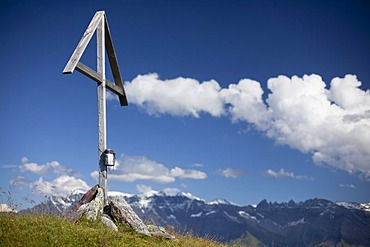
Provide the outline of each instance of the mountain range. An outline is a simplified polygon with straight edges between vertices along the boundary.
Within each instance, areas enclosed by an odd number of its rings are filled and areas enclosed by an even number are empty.
[[[250,246],[323,246],[370,246],[370,203],[333,202],[328,200],[315,198],[301,202],[290,201],[285,203],[274,203],[263,200],[257,205],[242,206],[220,199],[209,202],[202,199],[175,189],[168,189],[160,192],[152,191],[135,195],[118,192],[110,192],[108,196],[119,196],[125,199],[144,222],[172,228],[176,231],[182,233],[190,233],[196,236],[207,237],[220,242],[230,242],[234,244]],[[35,213],[62,214],[83,196],[83,192],[77,192],[65,197],[51,196],[46,201],[24,211]]]

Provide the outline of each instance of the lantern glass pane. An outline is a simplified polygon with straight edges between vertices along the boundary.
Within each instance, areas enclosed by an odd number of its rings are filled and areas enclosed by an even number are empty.
[[[106,154],[106,165],[109,166],[114,166],[114,155],[112,154]]]

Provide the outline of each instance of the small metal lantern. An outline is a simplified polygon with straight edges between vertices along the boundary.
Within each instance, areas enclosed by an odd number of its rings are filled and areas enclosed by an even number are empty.
[[[115,154],[114,150],[110,149],[106,149],[104,152],[104,157],[105,165],[108,166],[114,166],[115,164]]]

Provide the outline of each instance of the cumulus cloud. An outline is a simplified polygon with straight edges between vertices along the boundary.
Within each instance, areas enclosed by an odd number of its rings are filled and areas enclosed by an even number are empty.
[[[315,164],[320,164],[347,171],[351,174],[358,174],[366,179],[370,179],[370,169],[368,165],[370,161],[370,122],[370,90],[365,91],[360,88],[362,84],[355,75],[347,75],[342,78],[333,78],[329,88],[319,75],[306,75],[302,77],[294,76],[290,78],[285,76],[278,76],[267,81],[268,96],[264,101],[262,96],[264,92],[259,82],[248,79],[242,79],[236,84],[230,84],[227,88],[223,88],[215,81],[200,82],[196,80],[187,78],[178,78],[170,80],[160,80],[157,74],[140,75],[130,82],[125,83],[126,90],[130,98],[130,102],[138,106],[151,115],[169,114],[176,116],[189,116],[200,117],[202,112],[216,117],[227,116],[233,121],[243,121],[251,125],[281,145],[287,145],[304,153],[310,153]]]
[[[28,159],[24,157],[23,159],[22,157],[22,165],[19,167],[22,172],[29,172],[34,173],[40,175],[44,175],[48,173],[61,174],[73,174],[74,170],[61,165],[59,162],[55,161],[49,162],[45,164],[40,165],[36,163],[32,163],[28,162]]]
[[[269,169],[264,173],[268,176],[270,176],[276,178],[285,178],[283,177],[290,178],[300,180],[313,179],[307,176],[300,175],[296,175],[292,172],[285,171],[284,169],[280,169],[279,171],[274,171],[270,169]]]
[[[91,188],[84,180],[67,175],[62,175],[50,181],[46,181],[43,177],[39,177],[36,181],[32,181],[22,176],[18,176],[17,178],[10,180],[10,184],[17,186],[20,189],[27,188],[31,189],[32,193],[41,195],[45,196],[56,195],[61,196],[65,196],[77,190],[87,191]]]
[[[62,175],[51,181],[45,181],[42,176],[36,181],[32,183],[29,184],[30,188],[32,189],[34,193],[44,195],[50,195],[65,196],[77,190],[79,190],[86,191],[90,189],[90,187],[84,180],[76,178],[72,176],[64,175]]]
[[[14,179],[11,179],[9,182],[9,184],[13,186],[13,185],[18,187],[19,188],[28,187],[31,182],[31,181],[23,176],[18,176]]]
[[[112,91],[107,90],[106,93],[106,100],[108,101],[112,101],[117,100],[118,102],[118,96],[111,92]]]
[[[207,174],[201,171],[190,169],[185,170],[181,168],[177,167],[170,169],[170,174],[174,177],[178,177],[184,179],[194,179],[198,180],[199,179],[203,179],[207,178]]]
[[[69,194],[76,190],[86,191],[91,188],[85,181],[72,175],[75,174],[74,170],[65,166],[62,166],[59,162],[55,161],[45,163],[40,165],[36,163],[31,162],[24,156],[21,161],[22,161],[22,165],[19,166],[20,171],[26,173],[30,173],[35,174],[41,176],[35,181],[30,179],[23,176],[19,176],[15,179],[14,179],[9,182],[21,189],[25,187],[31,189],[32,193],[46,196],[53,195],[64,196]],[[43,176],[49,177],[49,180],[45,180]]]
[[[117,168],[109,175],[109,179],[125,182],[133,182],[137,180],[146,180],[151,181],[157,183],[168,183],[175,182],[176,178],[185,179],[203,179],[207,178],[207,174],[201,171],[190,169],[183,169],[179,167],[175,167],[170,169],[162,164],[142,156],[133,156],[123,155],[118,162],[119,164]],[[92,177],[96,179],[98,178],[98,171],[91,172]]]
[[[153,191],[151,187],[146,185],[141,184],[137,184],[139,185],[136,185],[136,188],[138,192],[143,194],[144,193],[148,193]]]
[[[227,168],[223,170],[219,170],[218,173],[223,176],[227,178],[238,178],[246,175],[245,172],[242,171],[237,169]]]
[[[224,104],[228,106],[227,110],[229,114],[233,121],[244,121],[255,124],[259,129],[265,129],[266,122],[269,120],[269,113],[263,101],[262,94],[263,96],[263,91],[259,82],[252,80],[248,79],[240,80],[238,84],[230,84],[227,89],[222,89],[220,92]]]
[[[178,116],[186,116],[191,115],[198,118],[202,112],[204,112],[217,117],[223,115],[223,104],[219,93],[221,88],[217,82],[213,80],[201,83],[198,81],[193,79],[180,77],[172,80],[160,80],[157,74],[149,74],[147,75],[140,75],[138,76],[130,82],[126,83],[125,86],[128,98],[130,98],[130,102],[137,105],[146,111],[149,115],[168,114]]]

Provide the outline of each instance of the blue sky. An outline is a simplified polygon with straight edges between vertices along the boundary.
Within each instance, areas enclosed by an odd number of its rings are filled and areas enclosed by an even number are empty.
[[[270,201],[300,201],[316,197],[332,200],[370,202],[370,69],[370,4],[364,1],[148,1],[131,1],[0,1],[0,66],[2,88],[0,92],[0,170],[2,191],[10,191],[15,200],[25,205],[28,197],[38,201],[49,195],[70,193],[73,189],[86,189],[96,184],[97,156],[97,98],[96,83],[76,72],[71,75],[62,75],[63,69],[95,12],[105,9],[129,102],[129,107],[121,107],[114,95],[108,94],[107,108],[108,146],[117,152],[117,167],[108,174],[109,190],[131,193],[176,188],[207,200],[222,198],[243,205],[257,203],[265,198]],[[94,37],[80,61],[96,68],[96,44]],[[0,200],[8,202],[4,195]]]

